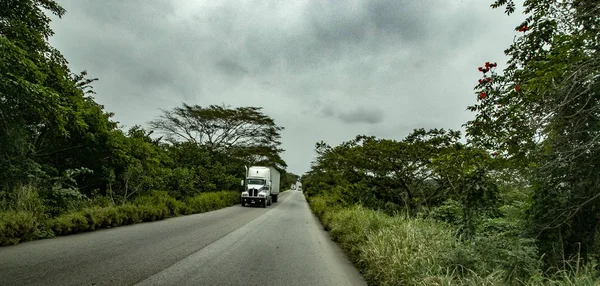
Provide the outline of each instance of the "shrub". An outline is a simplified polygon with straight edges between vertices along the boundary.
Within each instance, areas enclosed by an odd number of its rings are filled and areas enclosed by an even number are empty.
[[[0,211],[8,211],[27,212],[40,219],[45,214],[46,210],[43,200],[39,195],[38,191],[34,186],[29,185],[15,187],[11,192],[4,192],[0,193],[1,200]]]
[[[184,202],[178,201],[172,197],[166,192],[158,191],[149,196],[142,196],[137,198],[134,202],[134,204],[139,206],[144,205],[149,205],[158,206],[162,208],[165,207],[167,208],[167,214],[163,214],[164,217],[168,217],[170,215],[176,216],[184,213],[186,207]]]
[[[222,192],[203,193],[187,199],[186,203],[187,203],[188,211],[192,213],[200,213],[217,209],[233,205],[239,203],[239,193],[230,191],[220,191]]]
[[[357,264],[369,282],[379,285],[413,285],[432,275],[441,275],[447,270],[443,267],[444,253],[454,247],[457,242],[452,231],[448,226],[431,220],[413,219],[403,216],[392,217],[379,211],[370,210],[360,206],[340,209],[329,208],[325,199],[314,196],[311,200],[311,207],[320,212],[324,222],[330,230],[330,236],[344,248]]]
[[[21,211],[20,212],[14,211],[10,211],[6,212],[0,213],[0,245],[9,245],[16,244],[22,241],[29,240],[35,238],[36,231],[38,226],[38,222],[36,217],[33,213]]]
[[[330,234],[332,238],[340,243],[344,249],[348,250],[352,256],[356,257],[359,253],[361,245],[367,241],[368,236],[374,232],[378,231],[384,227],[389,227],[392,222],[387,216],[375,211],[366,209],[356,205],[355,207],[326,212],[324,216],[324,221],[328,226],[330,230]]]
[[[55,218],[50,221],[49,224],[50,229],[54,232],[55,235],[64,235],[82,232],[89,230],[90,226],[90,222],[88,220],[82,212],[65,214]]]
[[[123,217],[123,221],[122,224],[125,225],[139,223],[143,221],[142,216],[141,209],[137,206],[130,204],[125,204],[127,205],[122,205],[117,207],[119,213],[121,213]]]
[[[40,238],[48,238],[57,235],[65,235],[130,224],[160,220],[182,214],[186,214],[206,212],[233,205],[239,202],[239,192],[226,191],[200,194],[190,198],[185,202],[179,201],[164,192],[156,192],[151,195],[137,198],[134,202],[118,206],[94,206],[85,208],[80,211],[68,213],[49,219],[42,215],[40,207],[44,207],[36,191],[31,189],[23,189],[18,197],[20,204],[13,204],[21,211],[12,211],[0,212],[0,245],[16,244],[22,241]]]
[[[307,198],[313,211],[321,220],[332,236],[350,256],[370,284],[378,285],[599,285],[600,274],[595,264],[589,263],[582,267],[575,263],[567,264],[576,266],[548,277],[540,273],[541,266],[534,240],[522,238],[517,235],[520,226],[509,220],[499,218],[486,220],[479,228],[480,233],[470,240],[461,239],[451,224],[430,218],[413,218],[406,215],[390,216],[381,211],[377,211],[358,206],[340,207],[334,198],[322,196],[312,196]],[[432,216],[451,218],[450,214],[455,211],[443,213],[449,208],[439,210]]]
[[[365,270],[365,277],[370,280],[377,281],[379,285],[416,285],[426,277],[443,274],[446,270],[443,261],[445,252],[455,247],[457,243],[453,232],[449,227],[433,221],[400,217],[384,217],[379,219],[386,222],[379,225],[380,229],[369,233],[365,242],[361,244],[359,251],[359,262]],[[382,216],[377,213],[372,216]]]

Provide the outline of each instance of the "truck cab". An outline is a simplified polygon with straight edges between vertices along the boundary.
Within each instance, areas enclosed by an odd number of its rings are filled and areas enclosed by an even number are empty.
[[[244,186],[244,190],[241,195],[241,206],[252,205],[258,205],[263,207],[270,206],[273,202],[277,202],[277,198],[279,191],[279,173],[274,167],[266,167],[254,166],[247,169],[246,179],[241,181],[242,186]]]

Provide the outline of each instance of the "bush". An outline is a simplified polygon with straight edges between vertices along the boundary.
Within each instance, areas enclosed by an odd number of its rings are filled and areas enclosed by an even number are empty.
[[[444,253],[456,246],[457,242],[451,229],[437,222],[424,220],[395,217],[380,218],[386,221],[386,225],[382,224],[379,230],[370,232],[365,243],[360,246],[359,263],[366,269],[365,276],[371,280],[378,279],[380,285],[414,285],[426,278],[444,273],[446,269],[444,265]]]
[[[78,189],[74,188],[61,188],[56,186],[45,192],[45,197],[44,202],[47,207],[46,212],[52,217],[62,214],[67,213],[74,212],[80,210],[85,207],[89,199],[80,193]]]
[[[177,200],[169,195],[165,192],[156,192],[152,195],[139,197],[131,204],[126,204],[118,206],[98,207],[90,207],[78,212],[61,215],[48,221],[47,226],[57,235],[65,235],[72,234],[104,228],[115,227],[123,225],[160,220],[182,214],[198,213],[210,211],[233,205],[239,201],[239,194],[235,192],[221,191],[223,192],[203,193],[191,198],[185,203]]]
[[[0,206],[0,211],[8,211],[27,212],[38,218],[40,218],[45,215],[46,209],[42,198],[40,198],[38,190],[34,187],[29,185],[15,187],[11,192],[4,192],[0,193],[0,197],[1,201]]]
[[[166,192],[158,191],[149,196],[142,196],[137,198],[134,202],[135,205],[140,206],[147,205],[158,206],[167,208],[167,214],[162,215],[172,215],[176,216],[181,214],[186,213],[186,206],[184,202],[179,201],[172,197]]]
[[[118,206],[111,205],[105,206],[91,206],[76,212],[71,212],[49,219],[43,214],[44,206],[35,189],[28,187],[24,187],[10,197],[10,205],[17,210],[11,210],[0,212],[0,245],[7,245],[16,244],[23,241],[41,238],[49,238],[55,235],[66,235],[90,231],[98,229],[159,220],[183,214],[200,213],[227,207],[239,203],[239,193],[230,191],[202,193],[184,201],[178,201],[165,192],[155,192],[151,195],[138,197],[134,202]],[[103,203],[109,204],[104,198]],[[7,200],[5,195],[2,200]]]
[[[224,191],[220,191],[222,192],[204,193],[200,194],[186,200],[186,202],[190,212],[193,213],[200,213],[209,211],[233,205],[239,203],[240,198],[238,192]]]
[[[331,237],[347,252],[370,284],[377,285],[598,285],[599,275],[594,264],[588,264],[581,269],[575,267],[569,271],[561,271],[550,277],[546,277],[539,271],[540,265],[534,240],[522,238],[515,235],[518,226],[511,222],[503,219],[489,219],[481,225],[480,234],[464,242],[450,224],[429,218],[412,218],[406,215],[390,216],[381,211],[376,211],[359,206],[343,207],[337,206],[334,198],[321,196],[312,196],[307,199],[312,210],[330,232]],[[435,215],[448,218],[448,213],[439,212]]]
[[[318,198],[312,198],[311,203],[317,211],[322,212],[323,221],[330,230],[331,237],[341,245],[350,255],[362,271],[366,279],[371,283],[379,285],[414,285],[430,275],[442,275],[446,269],[443,267],[444,253],[455,246],[457,242],[452,231],[445,225],[430,220],[412,219],[401,216],[395,217],[389,216],[379,211],[370,210],[359,206],[341,209],[328,209],[324,199]]]
[[[305,195],[309,204],[309,206],[314,213],[319,219],[324,220],[324,216],[326,212],[336,210],[344,206],[337,200],[335,196],[311,196]],[[326,229],[328,229],[328,224],[324,223]]]
[[[0,213],[0,246],[16,244],[22,241],[34,239],[37,231],[38,223],[36,217],[33,213],[21,211],[20,212],[14,211],[9,211],[7,212]]]
[[[57,236],[77,233],[89,230],[91,227],[93,230],[93,223],[88,220],[83,213],[79,212],[77,213],[65,214],[53,219],[49,223],[49,227],[54,233]]]

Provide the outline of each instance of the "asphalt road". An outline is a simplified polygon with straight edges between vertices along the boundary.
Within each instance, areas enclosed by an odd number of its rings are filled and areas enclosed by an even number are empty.
[[[366,285],[363,278],[348,260],[339,247],[331,241],[321,225],[312,214],[301,192],[291,190],[281,194],[279,201],[266,209],[235,206],[207,213],[168,219],[162,221],[132,225],[46,240],[35,241],[7,247],[0,247],[0,285],[260,285]]]

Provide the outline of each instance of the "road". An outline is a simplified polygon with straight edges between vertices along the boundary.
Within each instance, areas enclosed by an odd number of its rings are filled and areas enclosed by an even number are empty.
[[[332,242],[322,226],[310,211],[302,192],[290,190],[281,194],[279,201],[266,209],[236,206],[202,214],[179,217],[156,222],[145,223],[44,240],[28,242],[17,245],[0,248],[0,285],[326,285],[366,285],[363,278],[336,244]]]

